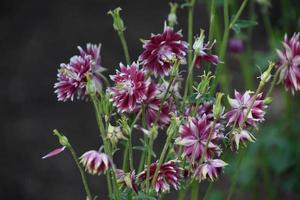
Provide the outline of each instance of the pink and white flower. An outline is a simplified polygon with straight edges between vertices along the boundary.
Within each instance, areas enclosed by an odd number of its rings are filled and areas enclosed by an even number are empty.
[[[93,88],[97,93],[101,92],[103,83],[102,72],[106,70],[101,66],[100,60],[100,44],[99,46],[88,44],[87,46],[88,48],[87,53],[82,53],[85,51],[79,46],[81,56],[73,56],[70,60],[70,62],[66,64],[64,63],[60,65],[60,69],[58,70],[57,81],[54,86],[57,97],[59,101],[65,101],[69,100],[73,101],[75,95],[80,99],[84,99],[87,98],[87,92],[86,88],[87,84],[87,76],[91,77],[91,83],[93,84]]]
[[[168,75],[174,61],[177,60],[181,61],[183,63],[185,62],[185,58],[188,48],[188,44],[184,41],[182,41],[182,36],[181,31],[175,32],[171,27],[165,26],[163,34],[155,34],[157,35],[152,34],[150,40],[146,40],[143,46],[144,50],[139,57],[139,61],[140,59],[146,70],[153,72],[155,76],[160,75]]]
[[[178,167],[178,161],[174,160],[171,160],[167,162],[162,164],[159,169],[158,174],[156,178],[154,186],[155,186],[155,190],[157,193],[164,192],[168,192],[170,189],[170,185],[172,185],[176,191],[179,187],[179,183],[180,183],[182,169]],[[156,163],[152,163],[150,166],[150,173],[149,180],[146,180],[147,176],[147,168],[144,169],[138,176],[139,180],[144,181],[150,181],[150,183],[151,183],[158,164],[157,161]]]
[[[204,180],[208,178],[212,181],[213,181],[218,178],[219,175],[222,171],[224,167],[228,165],[227,163],[220,159],[210,159],[212,160],[208,160],[197,167],[195,171],[195,177],[200,181]]]
[[[156,84],[152,82],[149,86],[147,93],[147,99],[145,102],[146,107],[145,110],[145,116],[146,122],[149,128],[151,126],[156,122],[157,114],[159,110],[161,102],[161,99],[158,98],[158,92]],[[163,103],[161,111],[157,123],[160,128],[162,128],[166,125],[170,123],[171,119],[171,113],[173,109],[173,103],[171,99],[172,98],[168,98],[166,102]]]
[[[138,69],[138,64],[134,63],[130,66],[128,65],[127,67],[120,63],[120,71],[117,70],[116,75],[110,75],[111,78],[115,83],[114,87],[109,88],[108,91],[111,96],[111,100],[116,108],[117,107],[118,112],[131,112],[135,110],[137,106],[148,98],[147,93],[150,83],[150,79],[146,80],[144,71]]]
[[[215,156],[220,156],[221,150],[217,144],[219,138],[220,138],[219,134],[219,129],[214,126],[214,130],[211,131],[212,126],[212,122],[208,120],[205,115],[201,118],[190,118],[185,124],[181,125],[179,129],[180,137],[176,139],[176,143],[183,146],[183,157],[186,157],[193,164],[198,161],[204,156],[203,161],[211,158]],[[206,153],[205,151],[206,144],[208,144],[207,146]],[[210,139],[209,136],[210,132],[211,134]]]
[[[256,127],[257,124],[263,121],[264,121],[265,110],[267,107],[264,103],[262,96],[262,93],[258,94],[257,98],[256,98],[252,107],[246,119],[247,120],[244,119],[246,116],[248,108],[251,106],[251,102],[253,101],[254,96],[252,91],[247,91],[242,95],[237,91],[235,91],[235,98],[233,99],[232,100],[229,96],[228,99],[229,103],[232,109],[229,112],[225,113],[225,117],[226,117],[228,121],[227,126],[230,125],[237,127],[237,126],[241,126],[244,120],[245,120],[245,123],[242,128],[250,127],[252,126]]]
[[[240,143],[244,144],[244,145],[248,142],[253,142],[255,141],[255,137],[247,130],[243,129],[244,130],[234,130],[230,135],[231,145],[231,149],[234,150],[238,150],[239,148]]]
[[[83,154],[80,158],[80,163],[84,166],[86,171],[93,175],[99,175],[106,172],[106,171],[112,167],[112,161],[107,154],[104,153],[100,153],[94,150],[92,150]]]
[[[195,62],[195,65],[197,68],[201,68],[203,60],[204,61],[208,62],[214,65],[216,65],[220,63],[220,61],[217,55],[211,54],[209,52],[213,47],[216,41],[213,41],[211,44],[210,42],[204,43],[204,41],[205,37],[203,31],[200,36],[196,39],[193,45],[193,48],[195,52],[197,55]]]
[[[287,35],[285,35],[283,43],[284,48],[281,50],[277,50],[277,52],[279,59],[277,64],[277,68],[280,70],[279,81],[283,82],[285,86],[286,90],[291,90],[294,95],[294,92],[300,90],[300,41],[299,39],[300,33],[296,34],[296,33],[292,36],[293,37],[289,39]]]

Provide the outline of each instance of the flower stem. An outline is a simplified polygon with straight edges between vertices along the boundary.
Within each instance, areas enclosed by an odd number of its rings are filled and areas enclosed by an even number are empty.
[[[152,153],[153,141],[154,137],[153,139],[154,136],[151,133],[148,146],[147,164],[147,168],[146,181],[146,193],[150,192],[149,191],[150,181],[149,179],[150,175],[150,171],[151,159]]]
[[[189,82],[189,81],[193,75],[193,68],[194,67],[197,56],[198,55],[194,54],[192,62],[190,66],[192,66],[192,67],[189,67],[188,71],[187,80],[185,86],[184,95],[183,99],[185,100],[188,94],[188,92],[192,92],[192,89],[188,88],[190,87]]]
[[[280,70],[277,70],[275,74],[270,87],[266,95],[266,97],[270,97],[271,94],[273,90],[275,85],[276,85],[276,82],[279,76],[280,72]]]
[[[188,41],[189,45],[188,58],[188,71],[191,71],[191,75],[190,75],[189,79],[187,79],[188,89],[189,91],[187,92],[192,92],[193,78],[192,72],[193,74],[192,68],[193,70],[192,61],[192,53],[193,35],[193,21],[194,9],[195,1],[197,0],[190,0],[190,3],[188,13]]]
[[[102,140],[103,140],[104,148],[105,153],[111,157],[112,159],[112,154],[110,146],[107,142],[105,133],[105,129],[101,116],[98,105],[98,100],[96,96],[92,95],[91,94],[91,98],[96,112],[96,117],[99,130]],[[113,165],[113,170],[110,170],[112,174],[111,175],[112,183],[116,200],[119,200],[120,198],[120,193],[118,189],[118,185],[117,184],[115,170]],[[109,173],[107,173],[108,178],[110,178],[109,175]]]
[[[125,39],[124,32],[122,31],[118,31],[118,34],[123,48],[126,61],[126,62],[129,66],[130,62],[131,64],[130,57],[127,43]]]
[[[244,0],[239,9],[237,13],[234,17],[230,24],[229,25],[228,8],[228,0],[224,0],[224,23],[225,29],[219,54],[220,59],[222,62],[225,58],[225,55],[227,47],[228,40],[229,34],[230,31],[235,24],[236,22],[239,18],[245,7],[248,0]],[[227,73],[224,73],[225,68],[224,65],[222,66],[219,65],[216,69],[215,76],[217,77],[215,78],[211,88],[211,94],[214,94],[216,90],[218,84],[221,79],[223,82],[222,85],[224,85],[224,88],[227,88],[228,84],[228,80]],[[221,78],[222,75],[222,79]]]
[[[210,182],[208,186],[204,195],[203,200],[207,200],[208,197],[211,190],[213,186],[214,182]]]
[[[80,172],[81,176],[85,191],[86,191],[87,199],[88,200],[92,200],[92,196],[87,182],[87,177],[86,179],[85,173],[82,167],[79,162],[78,157],[75,151],[69,142],[68,148],[71,153],[72,156]]]
[[[131,125],[130,130],[128,141],[128,148],[129,160],[130,170],[131,172],[134,171],[133,157],[132,144],[132,133],[134,126],[139,118],[142,112],[142,109],[140,109],[140,110],[133,121]]]
[[[237,180],[239,176],[240,168],[241,164],[246,152],[246,150],[245,150],[239,154],[238,157],[237,169],[236,170],[233,177],[231,186],[230,187],[229,192],[227,196],[226,200],[231,200],[233,194],[236,188],[236,186]]]
[[[154,187],[156,178],[157,178],[159,170],[163,162],[169,146],[172,140],[173,136],[175,132],[176,131],[172,131],[167,137],[166,141],[161,154],[159,160],[159,161],[155,170],[152,180],[152,187]]]

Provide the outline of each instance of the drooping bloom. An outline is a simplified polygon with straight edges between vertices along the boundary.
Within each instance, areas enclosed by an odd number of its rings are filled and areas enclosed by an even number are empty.
[[[219,137],[219,129],[214,126],[214,130],[211,130],[212,126],[212,122],[207,119],[206,114],[201,118],[190,118],[185,124],[181,125],[179,129],[180,137],[176,139],[176,143],[183,146],[183,157],[186,157],[193,164],[198,161],[201,160],[202,156],[205,156],[203,160],[204,161],[211,158],[215,156],[219,156],[221,152],[220,148],[217,144]],[[205,151],[206,143],[207,145],[206,153]],[[210,133],[212,135],[209,137]]]
[[[134,170],[132,173],[125,173],[122,169],[118,169],[116,170],[117,182],[129,188],[134,190],[137,194],[138,190],[138,186],[136,182],[136,178]]]
[[[157,193],[164,192],[166,192],[170,190],[170,185],[172,185],[176,191],[179,187],[179,183],[181,178],[181,173],[182,169],[178,167],[178,161],[174,160],[171,160],[167,162],[162,164],[159,169],[158,174],[155,181],[155,188],[154,188]],[[152,163],[150,166],[150,174],[149,178],[150,182],[151,183],[158,164],[157,161],[156,163]],[[144,181],[145,181],[147,177],[147,168],[145,168],[138,176],[139,180]]]
[[[102,72],[106,70],[101,66],[100,59],[100,46],[89,44],[87,46],[87,53],[79,46],[81,56],[73,56],[70,60],[70,62],[66,64],[64,63],[60,65],[60,69],[58,70],[57,81],[54,86],[57,96],[59,101],[65,101],[69,100],[73,101],[75,95],[79,98],[83,99],[87,97],[87,89],[86,91],[87,83],[87,76],[89,76],[95,92],[100,92],[102,89]]]
[[[237,91],[235,91],[235,97],[234,99],[228,98],[229,103],[232,109],[229,112],[225,113],[225,116],[228,121],[227,126],[230,125],[241,126],[247,113],[248,108],[250,107],[254,97],[253,92],[249,91],[247,91],[242,95]],[[262,93],[260,93],[255,100],[255,101],[248,115],[244,125],[242,128],[246,128],[247,127],[252,126],[256,127],[257,123],[264,121],[265,110],[267,107],[264,103],[262,96]]]
[[[208,62],[214,65],[216,65],[220,63],[220,61],[217,55],[211,54],[207,51],[210,51],[213,47],[215,43],[215,41],[214,40],[211,44],[210,42],[204,43],[204,41],[205,37],[203,31],[200,36],[196,39],[193,45],[193,48],[197,55],[195,62],[195,65],[197,68],[201,68],[203,60],[204,61]]]
[[[238,150],[239,148],[239,144],[241,143],[245,145],[247,141],[248,142],[253,142],[255,141],[255,137],[247,130],[244,129],[240,131],[236,130],[232,131],[232,132],[229,137],[231,138],[231,149],[234,150]]]
[[[207,160],[207,161],[201,164],[196,168],[195,173],[195,177],[200,181],[204,180],[207,178],[208,178],[212,181],[213,181],[218,178],[218,176],[222,171],[225,166],[227,165],[229,165],[222,160],[218,159],[210,159],[212,160]]]
[[[153,72],[155,76],[160,75],[168,75],[170,69],[174,61],[178,60],[184,63],[186,54],[187,53],[188,45],[185,41],[182,41],[182,36],[181,31],[175,32],[171,27],[165,26],[164,31],[162,34],[151,35],[150,40],[145,41],[143,46],[144,50],[139,58],[142,62],[146,70]]]
[[[149,86],[146,96],[147,96],[147,100],[145,102],[146,107],[145,108],[145,116],[146,122],[149,128],[151,126],[156,122],[159,109],[160,109],[161,99],[158,98],[158,92],[156,84],[152,82]],[[159,115],[159,118],[157,122],[158,126],[161,128],[170,123],[171,119],[171,112],[173,108],[173,103],[171,99],[172,98],[168,98],[166,102],[163,103],[161,111]]]
[[[140,103],[147,99],[147,94],[148,88],[150,84],[150,79],[146,80],[144,71],[138,69],[138,64],[134,63],[130,66],[128,65],[127,67],[120,63],[120,71],[117,70],[116,75],[110,75],[111,78],[115,83],[114,87],[109,88],[108,91],[112,97],[111,100],[114,106],[116,106],[119,112],[132,112],[137,106]]]
[[[235,38],[231,38],[228,42],[228,50],[232,53],[236,54],[241,53],[244,49],[243,41],[240,39]]]
[[[94,150],[90,150],[82,155],[80,158],[80,163],[84,166],[86,171],[93,175],[99,175],[106,172],[108,169],[112,167],[112,162],[108,155],[107,155],[104,153],[100,153]]]
[[[64,147],[57,148],[53,150],[46,155],[41,158],[44,159],[48,158],[53,157],[61,153],[65,150],[66,146],[62,146]]]
[[[278,69],[280,70],[279,81],[283,82],[285,86],[286,90],[291,90],[294,95],[294,92],[300,90],[300,41],[299,39],[300,33],[296,34],[296,32],[290,40],[287,35],[285,35],[283,43],[284,48],[281,50],[277,50],[277,52],[279,59],[277,65]]]

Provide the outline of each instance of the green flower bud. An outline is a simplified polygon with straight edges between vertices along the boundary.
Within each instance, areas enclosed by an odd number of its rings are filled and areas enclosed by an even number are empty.
[[[268,98],[265,98],[263,102],[264,102],[264,104],[268,105],[272,103],[272,101],[273,101],[271,97],[266,97]]]
[[[111,11],[111,10],[107,13],[112,16],[113,20],[113,26],[116,31],[121,32],[125,30],[124,24],[122,18],[120,16],[120,11],[123,10],[119,7],[115,9]]]
[[[215,103],[213,106],[213,111],[214,119],[220,118],[219,117],[220,115],[223,111],[223,107],[221,103],[223,95],[225,94],[222,93],[217,93],[217,95]]]
[[[59,142],[62,146],[69,147],[70,145],[68,141],[67,137],[60,133],[55,129],[54,131],[53,129],[53,134],[58,137],[59,141]]]
[[[169,3],[170,7],[170,12],[168,16],[168,25],[171,27],[175,27],[173,26],[177,24],[177,18],[176,13],[178,6],[178,4],[176,3],[169,2],[171,3]]]

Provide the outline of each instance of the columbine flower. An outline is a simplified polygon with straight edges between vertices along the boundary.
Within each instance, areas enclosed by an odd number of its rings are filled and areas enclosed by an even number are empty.
[[[117,169],[116,172],[117,179],[118,183],[119,183],[126,186],[127,187],[133,189],[137,194],[138,190],[138,186],[136,182],[136,178],[134,170],[132,173],[126,173],[121,169]]]
[[[228,50],[232,53],[236,54],[241,53],[244,49],[243,41],[240,39],[235,38],[231,38],[228,43]]]
[[[145,102],[146,107],[145,110],[145,116],[146,122],[149,128],[151,126],[156,122],[157,114],[159,110],[161,102],[161,99],[158,98],[158,93],[157,86],[152,82],[149,86],[146,96],[147,96],[147,100]],[[174,105],[170,97],[166,102],[163,102],[162,108],[157,123],[160,128],[162,128],[166,125],[170,123],[171,119],[171,112],[173,109],[172,105]]]
[[[215,155],[219,155],[221,151],[219,147],[216,143],[219,138],[219,129],[215,127],[211,134],[210,140],[208,143],[209,136],[211,129],[212,123],[206,118],[205,114],[201,119],[193,118],[189,119],[185,124],[181,125],[179,129],[180,137],[175,140],[178,145],[183,145],[183,156],[185,157],[193,163],[200,160],[203,154],[205,156],[204,160],[211,158]],[[205,147],[208,142],[206,153],[204,154]]]
[[[291,39],[289,39],[287,35],[285,35],[283,43],[284,49],[282,50],[277,50],[277,52],[279,59],[277,66],[280,71],[279,81],[283,82],[287,90],[291,90],[294,95],[294,92],[300,90],[300,43],[299,39],[300,33],[296,34],[295,33]]]
[[[121,62],[120,65],[120,71],[117,70],[116,75],[110,75],[111,78],[115,83],[114,87],[108,89],[108,92],[111,94],[112,98],[113,105],[117,107],[118,112],[124,112],[126,111],[131,112],[136,108],[138,103],[142,103],[143,101],[147,99],[147,93],[150,82],[151,79],[145,80],[145,76],[144,71],[138,69],[138,64],[134,63],[130,66],[125,67]]]
[[[155,190],[157,193],[162,192],[166,192],[170,190],[170,185],[171,185],[177,190],[179,186],[179,182],[181,177],[181,168],[179,168],[177,164],[178,164],[176,160],[171,160],[167,162],[162,164],[159,169],[158,174],[155,181]],[[138,176],[139,180],[146,181],[144,180],[149,181],[151,183],[158,164],[153,162],[150,166],[150,173],[149,180],[146,180],[147,176],[147,168],[144,169]]]
[[[180,31],[174,32],[172,28],[165,26],[163,34],[152,35],[150,39],[144,42],[143,48],[145,49],[139,58],[142,62],[146,70],[153,72],[155,76],[160,75],[168,75],[170,69],[175,60],[179,60],[184,63],[186,54],[188,48],[188,44],[184,41],[182,41],[182,35]]]
[[[250,95],[254,92],[248,91],[247,91],[242,95],[237,91],[235,91],[235,97],[234,99],[228,98],[229,103],[232,108],[229,112],[225,113],[225,117],[226,117],[228,121],[227,126],[230,125],[241,126],[243,122],[246,115],[248,109],[251,105],[251,103],[253,100],[254,96]],[[264,121],[265,110],[267,107],[264,103],[263,99],[262,98],[262,93],[260,93],[257,97],[248,115],[243,128],[247,127],[252,126],[256,127],[257,123]]]
[[[80,163],[82,163],[85,168],[85,170],[89,172],[90,174],[95,175],[95,174],[99,175],[107,171],[112,166],[112,162],[110,158],[104,153],[100,153],[94,150],[92,150],[83,154],[80,158]]]
[[[245,145],[247,141],[248,142],[254,142],[255,140],[255,138],[249,131],[245,130],[237,131],[239,130],[235,130],[230,134],[231,140],[231,149],[234,150],[238,150],[239,148],[239,144],[241,143]]]
[[[100,44],[99,46],[88,44],[86,53],[80,46],[79,49],[82,56],[74,56],[70,59],[70,63],[66,64],[61,64],[59,71],[58,69],[57,82],[54,86],[59,101],[65,101],[69,100],[73,101],[75,94],[79,98],[86,98],[87,94],[86,88],[87,86],[87,76],[89,76],[92,84],[95,91],[99,93],[102,89],[102,82],[103,78],[101,73],[105,70],[101,65],[100,60]]]
[[[193,48],[195,52],[197,55],[197,57],[195,61],[195,66],[198,68],[200,68],[203,61],[206,61],[214,65],[216,65],[220,63],[220,61],[217,55],[210,54],[206,51],[210,51],[213,47],[216,41],[213,41],[210,45],[210,42],[204,43],[205,35],[204,37],[204,32],[201,32],[200,36],[197,38],[196,39],[193,45]]]
[[[204,180],[207,178],[208,178],[212,181],[213,181],[218,178],[218,176],[222,171],[225,166],[227,165],[229,165],[222,160],[218,159],[210,159],[212,160],[207,160],[207,161],[200,165],[196,168],[195,173],[196,179],[200,180],[198,181]]]

